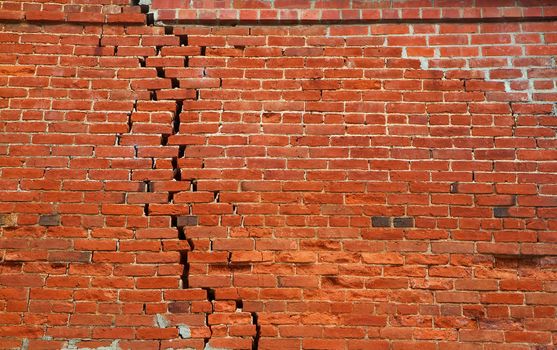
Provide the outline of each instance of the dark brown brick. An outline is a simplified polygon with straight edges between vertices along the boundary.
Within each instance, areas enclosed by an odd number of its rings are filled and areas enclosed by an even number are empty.
[[[375,216],[373,217],[372,218],[372,226],[375,227],[390,227],[391,225],[391,219],[390,217],[380,216]]]
[[[177,221],[176,223],[178,227],[189,226],[195,226],[198,224],[198,220],[197,216],[179,216],[177,217]]]
[[[41,215],[39,219],[39,225],[44,226],[56,226],[60,225],[60,216],[57,214],[53,214],[51,215]]]
[[[48,257],[48,261],[61,262],[90,262],[91,258],[91,252],[78,252],[72,251],[74,252],[60,251],[56,251],[52,252],[49,252]]]
[[[497,207],[493,208],[493,213],[495,218],[505,218],[510,216],[509,213],[508,207]]]
[[[413,227],[414,225],[414,219],[411,217],[398,217],[393,220],[394,227],[404,228]]]
[[[173,302],[168,305],[168,311],[171,313],[186,313],[190,312],[190,303],[188,302]]]

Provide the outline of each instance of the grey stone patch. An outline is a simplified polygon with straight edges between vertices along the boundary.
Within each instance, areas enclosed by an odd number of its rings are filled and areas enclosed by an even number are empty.
[[[160,314],[156,314],[156,325],[160,328],[166,328],[169,326],[169,322],[168,321],[164,316]]]
[[[26,338],[24,338],[22,342],[21,350],[28,350],[29,344],[29,340]]]
[[[185,325],[178,325],[178,329],[180,337],[184,339],[192,338],[191,337],[191,331],[189,327]]]
[[[119,340],[115,340],[108,346],[102,346],[94,348],[90,348],[78,347],[77,344],[82,340],[76,339],[71,339],[66,343],[64,343],[63,348],[60,350],[122,350],[119,345]]]
[[[39,225],[44,226],[56,226],[60,225],[60,216],[57,214],[52,214],[50,215],[41,215],[39,219]]]
[[[427,58],[419,58],[420,63],[420,67],[422,70],[426,70],[429,69],[429,63]]]
[[[66,343],[64,344],[62,350],[70,350],[77,349],[77,343],[81,340],[75,339],[71,339]]]
[[[139,3],[139,5],[145,5],[149,6],[153,3],[152,2],[151,0],[140,0]]]

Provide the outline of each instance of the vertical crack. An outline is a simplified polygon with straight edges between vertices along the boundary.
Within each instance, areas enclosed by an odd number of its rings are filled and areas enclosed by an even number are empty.
[[[256,328],[256,333],[254,337],[253,338],[252,346],[252,350],[258,350],[259,348],[259,342],[261,334],[261,328],[258,322],[258,316],[256,312],[251,312],[252,320],[252,321]]]
[[[177,100],[176,103],[176,108],[174,116],[173,125],[173,130],[174,134],[175,134],[179,133],[181,121],[180,119],[180,115],[182,111],[183,107],[183,100]]]
[[[131,109],[130,112],[127,113],[127,120],[128,132],[132,132],[133,122],[132,118],[133,112],[137,110],[137,99],[135,99]]]
[[[161,78],[165,78],[165,74],[164,69],[163,67],[156,67],[157,77]]]
[[[145,180],[144,182],[144,186],[143,191],[146,192],[152,192],[152,185],[150,180]]]
[[[179,42],[180,46],[188,46],[188,36],[186,35],[177,35],[179,39]]]
[[[188,253],[193,250],[193,245],[191,239],[187,239],[185,234],[185,230],[183,226],[178,225],[178,221],[176,216],[174,215],[172,219],[172,225],[176,228],[178,232],[178,236],[179,240],[187,242],[189,247],[185,250],[180,251],[180,264],[184,266],[181,277],[182,284],[182,288],[185,289],[189,288],[189,275],[190,267],[188,259]]]
[[[211,303],[211,307],[213,307],[215,299],[215,293],[214,289],[207,287],[203,287],[202,289],[206,291],[207,295],[207,300]],[[210,313],[206,313],[206,318],[205,322],[206,324],[209,329],[209,337],[204,338],[204,349],[208,348],[209,344],[208,344],[212,336],[212,330],[210,326],[209,325],[209,317]]]
[[[169,204],[172,204],[174,201],[174,194],[177,192],[169,191],[168,194],[168,196],[167,200]]]
[[[146,16],[146,24],[149,26],[153,26],[155,23],[155,17],[153,13],[147,13]],[[147,7],[147,12],[148,10],[148,5]],[[143,9],[143,6],[142,7]]]
[[[172,89],[176,89],[179,88],[179,80],[176,78],[172,78],[171,81],[171,85]]]
[[[179,159],[183,157],[184,152],[180,150],[185,148],[185,146],[179,146],[179,150],[178,155],[177,157],[173,157],[171,163],[172,163],[173,171],[173,177],[175,181],[180,181],[182,180],[181,175],[181,170],[179,167]]]
[[[101,32],[99,37],[98,46],[98,47],[102,47],[102,41],[104,34],[104,25],[101,25]]]
[[[161,145],[163,146],[167,146],[168,144],[168,140],[170,135],[168,134],[162,134],[161,137]]]
[[[172,139],[173,135],[180,134],[182,112],[184,107],[184,100],[174,93],[174,111],[171,123],[171,130],[160,134],[160,147],[169,146],[176,150],[170,158],[173,180],[177,186],[179,181],[190,181],[189,191],[194,192],[198,191],[198,184],[196,179],[182,179],[180,162],[186,155],[186,145],[177,143]],[[180,277],[180,285],[182,289],[190,289],[190,280],[191,266],[189,253],[195,249],[193,239],[187,237],[188,233],[188,226],[198,226],[198,218],[190,214],[183,215],[177,214],[170,214],[170,226],[175,229],[175,233],[182,247],[179,251],[182,270]],[[213,336],[210,317],[214,310],[215,296],[215,289],[208,287],[199,287],[206,292],[211,308],[205,312],[205,324],[209,331],[205,336],[203,349],[211,349],[210,342]],[[177,77],[166,77],[165,66],[155,67],[157,78],[169,81],[172,89],[180,89],[180,83]],[[257,331],[253,336],[252,349],[258,349],[260,328],[258,324],[256,313],[252,313],[252,319]],[[166,202],[170,206],[174,205],[175,194],[181,191],[180,187],[175,188],[168,188]],[[157,88],[148,90],[150,100],[155,102],[162,93]],[[143,192],[156,192],[156,185],[148,181],[144,181]],[[137,109],[137,99],[128,115],[128,130],[132,130],[132,120],[131,116]],[[176,35],[179,39],[179,46],[188,46],[188,35]],[[213,191],[213,201],[216,203],[220,202],[220,191]],[[174,27],[165,27],[163,32],[167,35],[174,35]],[[146,67],[147,57],[139,57],[139,63],[140,67]],[[156,45],[156,55],[161,55],[164,44]],[[147,14],[147,25],[153,25],[152,14]],[[144,204],[144,215],[149,216],[149,204]],[[189,57],[185,55],[183,63],[185,67],[189,67]],[[202,46],[200,50],[201,57],[206,54],[206,47]],[[244,304],[240,299],[237,303],[237,308],[241,310]],[[156,164],[156,156],[150,160],[153,168]],[[197,88],[195,99],[200,99],[200,92]],[[192,207],[191,203],[185,203],[189,208],[191,213]],[[137,158],[137,146],[134,154]],[[140,5],[141,0],[134,0]],[[231,256],[229,255],[229,266]]]

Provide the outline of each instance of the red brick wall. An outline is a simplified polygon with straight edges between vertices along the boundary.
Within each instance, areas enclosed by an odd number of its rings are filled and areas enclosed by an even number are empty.
[[[0,349],[74,349],[78,347],[112,349],[512,349],[551,349],[557,345],[557,180],[556,101],[557,12],[551,1],[155,1],[134,6],[121,1],[1,2],[0,13]]]

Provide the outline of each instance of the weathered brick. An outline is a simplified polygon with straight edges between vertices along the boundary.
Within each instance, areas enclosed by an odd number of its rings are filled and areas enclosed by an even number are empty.
[[[496,207],[494,208],[493,209],[493,213],[494,217],[499,218],[503,218],[508,217],[510,216],[508,207]]]
[[[396,227],[404,227],[402,228],[414,227],[414,218],[410,217],[395,217],[397,218],[393,218],[393,226]]]
[[[176,219],[176,223],[177,227],[192,226],[196,226],[198,223],[198,217],[196,216],[178,216]]]
[[[0,227],[15,227],[17,224],[17,214],[13,213],[11,214],[1,214],[0,217]]]
[[[168,311],[171,313],[189,313],[191,304],[188,302],[173,302],[168,304]]]
[[[60,225],[60,216],[57,214],[53,214],[51,215],[41,215],[39,219],[39,225],[44,226],[56,226]]]
[[[380,216],[375,216],[373,217],[372,218],[372,226],[375,227],[390,227],[391,225],[391,219],[390,217]]]

